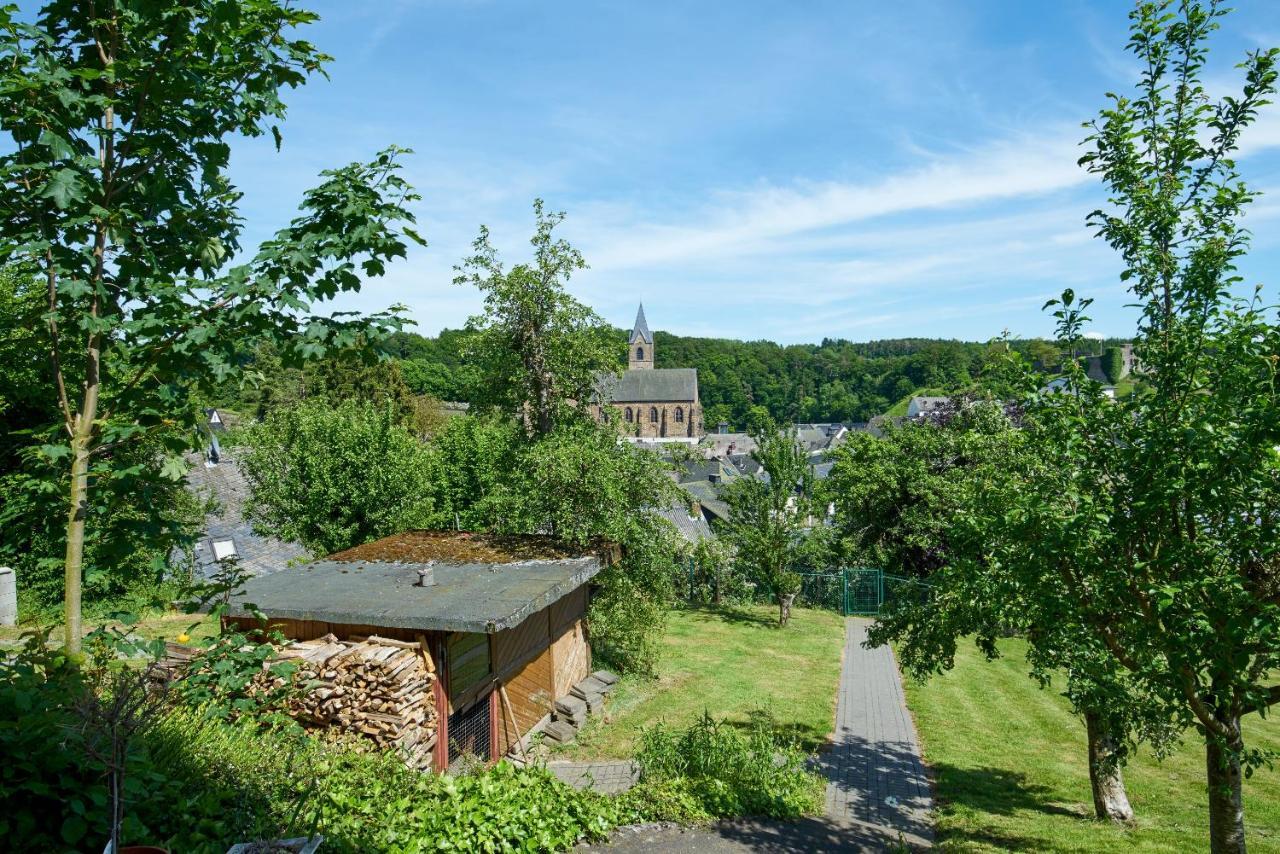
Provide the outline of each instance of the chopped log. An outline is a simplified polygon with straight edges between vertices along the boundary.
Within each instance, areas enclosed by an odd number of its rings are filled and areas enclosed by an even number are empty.
[[[278,649],[272,660],[296,662],[297,668],[291,678],[298,691],[290,700],[286,711],[308,729],[327,729],[359,735],[381,748],[398,750],[406,762],[417,769],[431,766],[438,725],[435,703],[435,667],[423,636],[417,644],[372,636],[344,641],[328,635],[317,640],[293,642]],[[168,681],[180,677],[202,650],[172,644],[156,669],[156,678]],[[260,678],[262,685],[283,686],[283,680],[265,669]]]

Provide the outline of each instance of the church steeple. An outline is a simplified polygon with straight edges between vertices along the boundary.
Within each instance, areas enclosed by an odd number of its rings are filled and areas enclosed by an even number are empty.
[[[639,307],[634,325],[628,340],[629,345],[628,368],[633,370],[638,369],[652,369],[654,365],[653,351],[654,347],[653,337],[647,325],[642,302]]]

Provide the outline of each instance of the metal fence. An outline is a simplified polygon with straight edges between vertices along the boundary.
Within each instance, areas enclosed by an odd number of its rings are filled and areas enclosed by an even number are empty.
[[[919,579],[890,574],[878,568],[852,567],[828,572],[799,573],[802,583],[794,604],[801,607],[829,609],[843,615],[877,616],[886,605],[909,599],[922,605],[931,594],[932,586]],[[690,602],[703,604],[713,601],[715,585],[698,575],[691,561],[688,566],[688,598]],[[761,594],[745,591],[756,599]]]
[[[856,567],[825,573],[803,573],[801,589],[796,601],[797,605],[833,610],[843,615],[877,616],[885,606],[908,598],[922,605],[930,594],[931,585],[921,580],[887,573],[878,568]]]

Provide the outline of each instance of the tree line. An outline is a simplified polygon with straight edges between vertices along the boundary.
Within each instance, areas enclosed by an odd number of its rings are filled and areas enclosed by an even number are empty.
[[[957,393],[983,384],[993,353],[990,343],[939,339],[909,338],[858,342],[828,338],[817,344],[783,345],[764,340],[752,341],[681,336],[659,331],[655,334],[655,367],[697,367],[699,391],[708,430],[725,421],[732,429],[745,430],[763,414],[778,423],[864,422],[883,414],[904,398],[925,389]],[[387,351],[399,361],[405,382],[416,393],[447,401],[471,402],[483,392],[480,372],[466,356],[470,331],[446,329],[431,337],[403,329],[388,338]],[[1062,353],[1055,343],[1040,339],[1013,340],[1007,344],[1030,359],[1053,367],[1062,363]],[[1121,340],[1086,340],[1080,353],[1118,357]],[[615,328],[608,331],[619,368],[624,367],[627,331]],[[1119,363],[1110,360],[1106,363],[1119,379]]]

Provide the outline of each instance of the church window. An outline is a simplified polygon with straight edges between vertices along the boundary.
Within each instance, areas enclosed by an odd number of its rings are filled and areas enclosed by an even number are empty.
[[[683,411],[681,407],[676,407],[674,413],[674,417],[676,422],[683,422],[684,418]]]
[[[655,407],[651,407],[650,414],[650,421],[654,423],[658,422],[659,418],[658,413],[658,409]]]
[[[645,356],[644,355],[644,351],[643,347],[637,347],[636,356],[637,360],[644,360]]]
[[[633,421],[633,413],[631,408],[627,407],[625,410],[625,419],[628,423]]]

